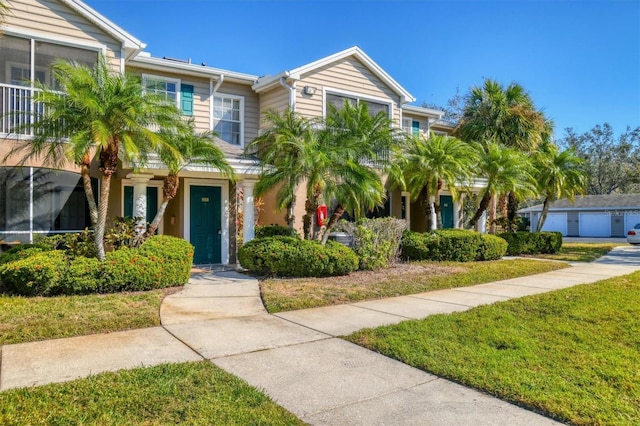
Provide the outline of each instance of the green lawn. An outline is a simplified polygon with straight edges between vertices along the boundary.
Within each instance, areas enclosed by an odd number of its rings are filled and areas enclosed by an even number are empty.
[[[640,271],[630,275],[544,294],[479,307],[466,312],[433,316],[423,320],[405,322],[397,325],[361,331],[346,338],[351,341],[402,361],[413,366],[473,387],[572,424],[640,424]]]
[[[533,257],[571,262],[591,262],[606,254],[615,247],[625,244],[607,243],[563,243],[563,244],[559,253],[553,254],[545,254],[533,255]]]
[[[0,393],[0,424],[10,426],[43,424],[52,425],[172,425],[179,424],[202,425],[303,425],[301,421],[245,382],[221,370],[209,362],[204,361],[196,363],[170,364],[113,373],[105,373],[67,383],[4,391]]]
[[[47,297],[27,297],[0,296],[0,345],[107,332],[129,329],[141,328],[159,325],[159,315],[160,303],[165,295],[177,290],[175,289],[166,289],[145,292],[98,295]]]
[[[261,281],[260,285],[263,301],[267,309],[270,313],[354,302],[364,300],[413,294],[440,289],[468,286],[477,284],[546,272],[566,267],[565,263],[523,259],[480,262],[414,262],[378,271],[359,271],[343,277],[285,279],[269,279]]]

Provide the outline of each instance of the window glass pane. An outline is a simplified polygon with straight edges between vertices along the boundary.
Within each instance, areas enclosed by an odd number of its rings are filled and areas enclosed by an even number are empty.
[[[240,112],[241,108],[241,99],[228,97],[216,96],[214,99],[214,109],[213,113],[214,119],[214,130],[218,135],[219,138],[229,143],[241,145],[240,136],[242,121]]]
[[[22,231],[29,231],[30,227],[29,211],[30,187],[29,169],[17,167],[15,168],[6,168],[0,168],[0,238],[8,242],[16,241],[29,242],[29,235],[23,236],[19,234],[11,234],[11,232]]]
[[[387,104],[378,103],[369,101],[362,101],[367,103],[370,115],[375,116],[379,113],[383,112],[387,115],[389,115],[389,105]]]
[[[47,169],[34,169],[33,178],[33,225],[34,231],[78,231],[90,226],[90,218],[85,194],[80,175],[76,173],[65,172]]]
[[[175,82],[164,80],[160,78],[148,77],[143,78],[143,85],[147,93],[152,93],[172,102],[177,102],[177,85]]]
[[[30,40],[6,35],[0,36],[0,83],[5,83],[19,85],[29,85],[28,82],[30,79]]]

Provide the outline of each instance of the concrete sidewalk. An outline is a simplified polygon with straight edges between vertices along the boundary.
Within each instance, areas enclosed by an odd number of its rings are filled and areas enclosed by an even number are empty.
[[[640,269],[640,248],[628,246],[618,248],[598,261],[548,273],[468,287],[372,301],[268,315],[262,306],[257,280],[234,272],[222,272],[194,275],[182,291],[166,298],[161,307],[162,327],[14,345],[2,346],[0,370],[0,390],[70,380],[102,372],[164,363],[206,359],[265,391],[284,407],[310,424],[555,424],[551,420],[505,402],[413,368],[334,337],[361,329],[435,314],[466,310],[479,305],[545,292],[626,274]]]

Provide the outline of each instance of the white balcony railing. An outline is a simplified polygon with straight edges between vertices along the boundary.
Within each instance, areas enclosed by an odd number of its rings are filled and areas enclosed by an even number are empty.
[[[33,135],[33,129],[31,125],[43,111],[42,106],[34,102],[34,95],[38,89],[16,85],[6,84],[0,83],[0,134],[11,134],[21,136],[29,136]]]

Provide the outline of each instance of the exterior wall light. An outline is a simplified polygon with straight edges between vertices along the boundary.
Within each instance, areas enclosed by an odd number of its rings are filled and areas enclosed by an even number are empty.
[[[316,87],[310,86],[304,86],[303,91],[304,94],[307,95],[311,96],[315,94],[317,89]]]

